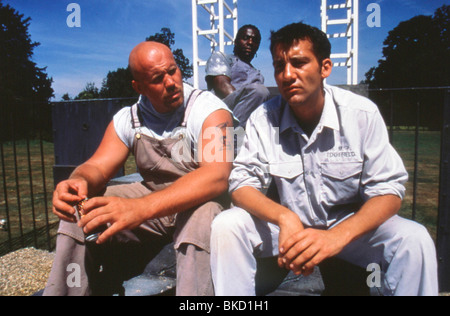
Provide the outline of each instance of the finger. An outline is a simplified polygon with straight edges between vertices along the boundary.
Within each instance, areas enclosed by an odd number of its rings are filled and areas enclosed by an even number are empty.
[[[95,242],[98,244],[102,244],[106,242],[115,235],[122,230],[117,223],[114,223],[107,229],[102,233],[100,235],[97,241]]]
[[[62,191],[55,191],[52,202],[53,202],[53,206],[59,211],[69,214],[74,214],[75,210],[74,212],[73,206],[79,202],[80,198],[76,195],[74,195],[68,192]]]
[[[280,254],[280,255],[284,255],[297,243],[305,237],[304,231],[302,231],[294,234],[285,240],[283,244],[281,245],[279,250]]]
[[[73,183],[72,188],[77,192],[77,196],[82,200],[87,198],[88,196],[88,189],[85,183],[83,182],[78,182],[74,184]]]
[[[313,244],[314,240],[310,239],[302,239],[296,243],[283,255],[282,260],[284,264],[286,269],[291,269],[290,265],[291,265],[294,260],[298,258]]]
[[[93,210],[101,208],[106,206],[111,202],[111,198],[105,197],[97,197],[86,201],[83,206],[84,214],[85,215],[86,215],[93,211]]]
[[[107,226],[110,226],[109,223],[113,222],[113,221],[110,215],[102,215],[96,217],[88,223],[83,227],[83,232],[86,234],[91,234],[94,232],[105,230]]]
[[[72,206],[62,201],[58,200],[57,200],[53,202],[53,207],[55,211],[56,209],[57,214],[60,213],[62,213],[66,215],[72,215],[72,217],[75,213],[75,211]]]
[[[314,270],[314,266],[313,268],[308,268],[304,267],[302,268],[302,272],[301,274],[306,277],[311,275],[313,274],[315,269]]]
[[[278,266],[281,268],[285,268],[285,261],[284,263],[283,258],[280,254],[278,257]]]
[[[54,195],[52,203],[53,205],[54,213],[57,215],[62,213],[66,216],[72,216],[76,213],[72,205],[70,203],[72,202],[67,202],[66,200],[62,200],[61,198],[56,195]]]
[[[315,258],[318,253],[319,253],[320,249],[315,247],[309,247],[309,248],[296,258],[290,263],[289,268],[291,270],[296,274],[301,274],[312,269],[316,265],[315,263],[318,258]]]
[[[110,219],[109,213],[110,213],[106,207],[100,207],[92,210],[87,213],[81,218],[79,222],[79,226],[87,230],[84,232],[88,233],[89,232],[96,227],[97,227],[102,224],[107,224]]]
[[[83,199],[76,195],[69,193],[59,193],[57,197],[58,199],[67,203],[68,204],[74,205],[81,201]]]
[[[54,213],[58,218],[67,222],[74,223],[78,222],[77,221],[77,218],[76,220],[75,216],[58,211],[54,206],[52,210],[53,211],[53,215]]]
[[[324,260],[328,258],[323,251],[319,251],[316,255],[307,262],[304,264],[303,268],[304,270],[313,272],[315,267],[322,263]]]

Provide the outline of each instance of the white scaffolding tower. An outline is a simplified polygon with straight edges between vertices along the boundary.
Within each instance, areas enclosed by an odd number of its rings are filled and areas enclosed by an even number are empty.
[[[359,0],[344,0],[346,3],[332,4],[328,3],[332,1],[322,0],[321,10],[322,26],[322,30],[327,34],[330,39],[345,39],[347,42],[347,51],[343,53],[333,53],[331,56],[332,60],[341,60],[333,62],[335,67],[347,67],[347,85],[358,85],[358,61],[359,55],[358,51],[359,33]],[[331,11],[335,11],[339,14],[341,12],[345,14],[346,10],[346,17],[340,18],[330,19],[329,15]],[[336,28],[342,27],[342,30],[335,31]]]
[[[234,40],[237,34],[238,28],[238,10],[237,6],[238,0],[227,0],[232,3],[231,7],[225,0],[192,0],[193,50],[193,84],[195,88],[199,88],[199,79],[200,77],[199,68],[206,65],[207,60],[210,56],[204,56],[203,58],[199,56],[199,39],[204,38],[210,42],[210,54],[218,48],[221,52],[225,53],[225,47],[234,45]],[[231,33],[226,30],[232,29]],[[201,21],[205,23],[200,26]]]

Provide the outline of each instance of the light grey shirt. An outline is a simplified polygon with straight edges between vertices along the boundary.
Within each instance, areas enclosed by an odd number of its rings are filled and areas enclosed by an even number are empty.
[[[223,75],[228,77],[231,79],[231,83],[234,87],[237,90],[244,86],[251,84],[257,83],[264,84],[264,78],[260,71],[255,68],[251,65],[246,63],[241,60],[236,56],[232,55],[227,55],[220,52],[214,52],[211,56],[207,63],[206,70],[206,77],[210,76],[214,77]]]
[[[297,214],[305,226],[329,227],[349,214],[358,210],[364,202],[376,196],[395,195],[403,199],[405,195],[405,185],[408,176],[401,158],[390,144],[386,126],[377,106],[367,99],[342,89],[325,85],[325,105],[321,120],[312,135],[308,137],[299,126],[288,104],[280,97],[274,98],[255,111],[248,121],[244,140],[230,177],[230,193],[246,186],[253,187],[265,193],[273,179],[276,183],[282,204]]]

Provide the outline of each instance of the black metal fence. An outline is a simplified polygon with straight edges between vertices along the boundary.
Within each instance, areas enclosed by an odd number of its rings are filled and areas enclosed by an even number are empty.
[[[17,249],[30,246],[53,250],[58,219],[53,216],[51,210],[51,197],[55,181],[59,181],[75,166],[91,155],[100,141],[103,132],[115,111],[121,107],[132,103],[130,99],[122,100],[102,100],[78,102],[61,102],[49,104],[29,105],[21,105],[8,110],[2,110],[0,144],[1,163],[0,178],[0,256]],[[438,247],[442,280],[446,291],[450,290],[449,274],[450,244],[448,238],[450,226],[448,176],[449,129],[450,121],[449,88],[413,88],[405,89],[369,90],[364,92],[379,106],[388,126],[392,144],[402,157],[410,175],[410,180],[407,188],[408,194],[401,212],[402,216],[418,221],[426,226],[437,243]]]
[[[53,147],[51,140],[51,105],[46,103],[30,105],[19,102],[9,107],[1,107],[0,130],[1,181],[0,186],[0,255],[24,247],[33,246],[37,248],[52,249],[53,228],[57,225],[58,220],[52,217],[50,212],[53,183],[52,179]]]
[[[391,143],[401,155],[410,174],[408,193],[409,198],[405,205],[410,211],[409,218],[420,221],[435,221],[437,215],[439,187],[439,174],[441,147],[441,136],[445,99],[447,88],[412,88],[410,89],[397,89],[369,90],[369,96],[378,106],[388,126]],[[436,237],[436,231],[433,227],[431,233]],[[424,218],[429,214],[432,218]]]

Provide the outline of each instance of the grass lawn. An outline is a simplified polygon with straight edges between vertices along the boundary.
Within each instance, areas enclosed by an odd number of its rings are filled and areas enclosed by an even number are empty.
[[[439,194],[439,185],[441,136],[440,132],[420,132],[419,139],[418,163],[416,220],[426,226],[434,239],[436,238],[437,228],[437,221]],[[393,144],[401,156],[409,173],[410,178],[407,184],[407,195],[400,214],[408,219],[412,217],[414,171],[415,132],[402,131],[400,132],[395,132],[393,138]]]
[[[30,141],[30,158],[28,162],[28,146],[24,140],[16,143],[17,164],[14,159],[14,147],[12,143],[2,144],[5,174],[0,166],[0,219],[7,219],[6,206],[8,206],[11,235],[13,239],[26,235],[30,245],[17,244],[17,248],[25,246],[34,246],[37,241],[38,247],[47,248],[46,231],[41,229],[37,236],[33,233],[34,229],[45,227],[47,220],[54,226],[59,220],[51,213],[51,201],[54,184],[52,175],[54,160],[53,143],[43,142],[43,152],[45,173],[45,187],[47,191],[47,196],[45,200],[40,143],[36,141]],[[427,227],[433,238],[436,238],[436,230],[438,206],[440,151],[440,132],[421,132],[419,139],[419,153],[416,220]],[[406,131],[399,131],[394,133],[393,144],[403,159],[410,175],[410,179],[407,185],[407,196],[400,214],[408,219],[412,216],[414,166],[414,132]],[[134,158],[130,155],[125,168],[125,173],[130,174],[136,172]],[[4,248],[9,237],[8,233],[0,230],[0,254]],[[29,172],[31,164],[31,186]],[[50,233],[54,236],[54,227]],[[6,183],[6,200],[4,182]],[[16,182],[16,173],[19,177]]]
[[[0,168],[0,219],[8,219],[7,209],[9,212],[9,223],[12,240],[24,235],[27,240],[28,245],[47,248],[46,231],[41,229],[37,235],[32,232],[46,226],[48,220],[49,224],[54,224],[59,221],[51,212],[51,200],[53,188],[53,167],[54,161],[53,144],[48,142],[43,142],[42,146],[43,160],[42,164],[41,146],[39,141],[30,141],[29,146],[26,141],[18,141],[15,147],[13,143],[6,143],[2,144],[3,154],[4,159]],[[0,231],[0,252],[6,247],[5,242],[10,237],[6,231]],[[21,243],[13,245],[13,247],[22,247]],[[13,159],[15,151],[17,159]],[[28,160],[28,149],[30,154]]]

